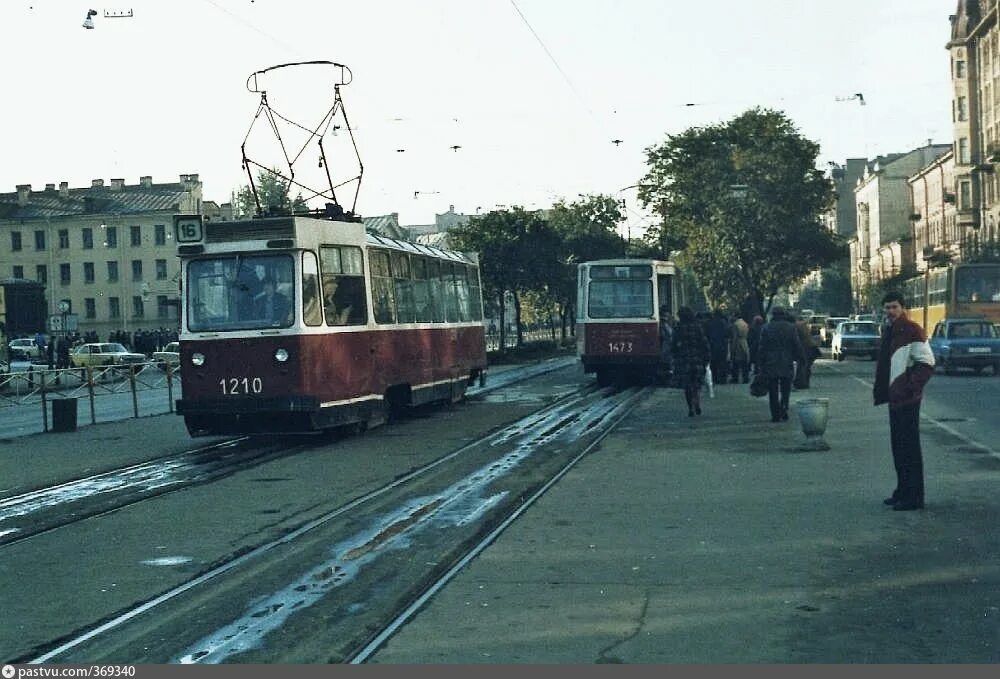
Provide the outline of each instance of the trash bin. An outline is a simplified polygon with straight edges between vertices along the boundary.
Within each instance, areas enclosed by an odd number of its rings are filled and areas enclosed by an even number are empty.
[[[77,398],[60,398],[51,400],[52,406],[52,431],[57,432],[72,432],[77,430]]]

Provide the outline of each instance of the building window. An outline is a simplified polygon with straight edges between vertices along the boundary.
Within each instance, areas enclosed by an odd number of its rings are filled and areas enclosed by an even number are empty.
[[[961,181],[959,184],[959,208],[964,210],[971,209],[972,205],[971,196],[971,182],[967,181]]]
[[[143,268],[141,260],[132,260],[131,264],[132,272],[132,281],[141,281],[143,277]]]
[[[93,262],[85,262],[83,266],[84,268],[84,282],[90,284],[95,283],[95,267]]]
[[[69,237],[67,229],[61,229],[58,231],[59,249],[66,249],[70,247],[69,242]]]
[[[162,319],[169,318],[169,312],[168,297],[165,295],[157,295],[157,317]]]
[[[24,269],[23,265],[14,265],[12,268],[12,274],[13,278],[18,279],[24,279]]]
[[[107,226],[105,229],[105,243],[104,243],[107,248],[115,248],[118,246],[117,231],[117,227]]]
[[[142,296],[133,296],[132,300],[133,304],[133,318],[140,318],[144,317],[144,304]]]
[[[85,308],[85,318],[90,319],[96,318],[96,302],[94,298],[84,298]]]
[[[131,225],[130,228],[130,243],[132,247],[141,247],[141,227],[137,225]]]
[[[83,249],[93,249],[93,232],[92,228],[87,227],[82,229],[82,245]]]
[[[120,301],[118,297],[109,297],[108,301],[109,305],[109,319],[119,319],[121,315]]]
[[[166,229],[165,225],[161,224],[154,225],[154,230],[155,246],[162,246],[166,245]]]
[[[959,121],[965,121],[968,119],[967,110],[967,98],[964,96],[959,96],[957,99],[957,117]]]
[[[969,142],[968,138],[960,138],[958,141],[958,163],[966,165],[970,163],[969,146]]]
[[[69,263],[62,263],[59,265],[60,271],[60,285],[69,285],[71,281],[71,269]]]
[[[118,261],[108,261],[107,264],[108,278],[108,282],[117,282],[119,279]]]
[[[47,274],[47,269],[46,265],[36,265],[36,281],[44,285],[48,283]]]
[[[35,248],[37,250],[46,250],[46,245],[45,230],[37,230],[34,232]]]
[[[966,78],[966,65],[964,60],[957,60],[955,63],[955,78]]]
[[[167,259],[156,259],[156,276],[157,280],[163,280],[167,279]]]
[[[22,248],[22,234],[18,231],[11,231],[11,251],[20,251]]]

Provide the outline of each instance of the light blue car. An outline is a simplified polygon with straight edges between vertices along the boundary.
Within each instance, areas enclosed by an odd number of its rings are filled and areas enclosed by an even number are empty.
[[[1000,376],[1000,335],[992,322],[982,318],[954,318],[941,321],[936,325],[929,342],[937,366],[947,374],[954,374],[960,368],[970,368],[978,374],[988,367],[992,367],[992,376]]]

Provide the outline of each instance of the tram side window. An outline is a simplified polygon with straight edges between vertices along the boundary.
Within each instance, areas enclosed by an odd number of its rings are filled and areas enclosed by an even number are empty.
[[[430,289],[430,282],[428,278],[428,263],[426,258],[413,256],[411,260],[413,279],[412,283],[417,322],[426,323],[433,321],[432,299]]]
[[[458,284],[454,270],[455,265],[449,262],[447,263],[442,263],[441,279],[444,292],[445,310],[446,321],[450,323],[458,322],[460,320],[459,301],[457,286]]]
[[[928,282],[928,305],[943,305],[948,302],[947,285],[947,271],[938,271],[930,274]]]
[[[305,251],[302,257],[302,281],[303,317],[305,324],[309,326],[318,326],[322,324],[323,320],[320,304],[319,277],[317,259],[313,252]]]
[[[469,275],[469,288],[470,292],[468,301],[469,307],[469,314],[470,320],[477,321],[482,321],[482,315],[481,292],[480,286],[478,269],[474,267],[470,267],[468,271]]]
[[[410,274],[410,257],[405,253],[393,252],[391,256],[391,265],[397,309],[397,323],[411,323],[416,321],[416,308],[413,287]]]
[[[441,278],[441,261],[430,258],[427,263],[428,289],[430,297],[431,321],[436,322],[444,322],[445,318],[444,290]]]
[[[353,246],[323,246],[320,252],[321,262],[324,315],[327,325],[333,326],[354,325],[363,325],[367,323],[367,307],[362,250]]]
[[[370,255],[373,304],[373,309],[376,322],[383,324],[396,322],[393,280],[391,276],[390,260],[388,252],[379,250],[371,250]]]
[[[467,267],[461,264],[455,264],[455,283],[458,300],[458,311],[460,320],[466,322],[472,320],[469,301],[470,297],[470,293]]]

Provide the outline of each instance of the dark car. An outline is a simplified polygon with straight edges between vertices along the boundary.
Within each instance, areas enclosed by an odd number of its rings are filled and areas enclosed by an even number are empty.
[[[841,321],[832,335],[831,351],[833,360],[843,361],[848,355],[868,356],[874,361],[878,356],[880,337],[879,326],[871,321]]]
[[[991,366],[993,376],[1000,375],[1000,336],[995,325],[991,321],[980,318],[953,318],[941,321],[936,325],[929,341],[937,365],[948,374],[953,374],[959,368],[972,368],[977,374]]]

